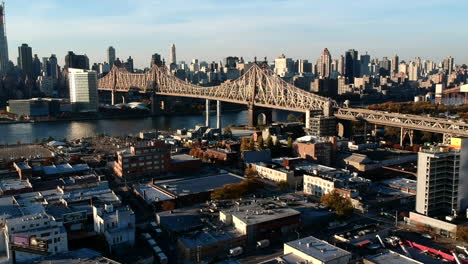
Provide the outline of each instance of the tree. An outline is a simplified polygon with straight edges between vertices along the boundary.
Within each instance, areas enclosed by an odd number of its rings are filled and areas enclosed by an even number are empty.
[[[270,134],[267,138],[266,143],[266,148],[271,150],[273,146],[273,141],[271,136]]]
[[[261,136],[259,136],[257,140],[258,150],[263,150],[265,149],[263,137]]]
[[[329,207],[333,210],[334,210],[337,216],[342,217],[347,217],[351,215],[353,211],[353,207],[351,201],[348,199],[341,196],[336,190],[333,191],[321,197],[321,201],[325,206]]]
[[[255,176],[257,176],[257,173],[253,168],[249,167],[245,169],[244,173],[245,175],[250,177]]]
[[[232,137],[232,128],[235,126],[231,124],[229,125],[226,127],[225,127],[223,132],[226,137]]]
[[[294,114],[290,114],[287,116],[287,120],[290,122],[297,122],[297,118]]]
[[[243,137],[241,140],[241,144],[240,149],[241,153],[243,151],[245,151],[249,150],[249,145],[247,144],[249,144],[248,140],[250,140],[246,137]]]
[[[287,145],[288,149],[292,150],[293,146],[293,141],[292,137],[288,137],[287,141]]]
[[[466,242],[468,242],[468,227],[466,226],[458,226],[457,229],[457,236],[456,234],[457,239]]]
[[[262,187],[262,183],[259,179],[255,178],[250,178],[245,180],[240,183],[234,184],[227,184],[220,188],[214,190],[211,195],[211,199],[215,200],[219,200],[234,199],[243,197],[247,195],[255,192]]]
[[[275,155],[275,156],[280,154],[281,150],[281,146],[279,141],[277,138],[274,142],[273,147],[271,151],[272,151],[273,155]]]
[[[289,191],[290,187],[289,183],[286,181],[281,181],[277,183],[277,185],[281,192],[285,192]]]
[[[249,145],[249,149],[250,151],[254,151],[255,149],[255,143],[253,139],[254,138],[250,138]]]

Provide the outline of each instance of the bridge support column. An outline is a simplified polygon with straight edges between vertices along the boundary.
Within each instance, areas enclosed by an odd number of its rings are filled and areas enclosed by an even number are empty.
[[[264,121],[262,125],[267,125],[271,123],[272,121],[272,111],[269,109],[259,109],[252,105],[249,105],[248,116],[248,126],[252,128],[257,126],[259,117],[262,117],[263,121]]]
[[[115,105],[115,93],[116,93],[113,89],[111,92],[111,105]]]
[[[310,129],[310,117],[311,113],[310,110],[307,110],[305,114],[305,129],[308,130]]]
[[[152,115],[156,115],[157,111],[157,105],[155,93],[152,93],[151,96],[151,113]]]
[[[206,103],[204,104],[206,104],[205,115],[206,120],[205,121],[205,126],[209,128],[210,126],[210,100],[206,99]]]
[[[125,104],[126,104],[126,99],[124,95],[122,95],[122,103]]]
[[[368,122],[364,121],[364,140],[366,144],[367,142],[367,123]]]
[[[220,129],[222,128],[221,117],[221,101],[218,100],[217,103],[217,128]]]
[[[414,132],[414,130],[405,128],[401,128],[400,139],[400,146],[404,147],[403,146],[404,140],[406,136],[408,136],[410,140],[410,146],[413,146]]]

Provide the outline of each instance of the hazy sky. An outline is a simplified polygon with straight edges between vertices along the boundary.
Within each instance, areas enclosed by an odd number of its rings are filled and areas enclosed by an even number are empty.
[[[262,59],[266,55],[270,61],[282,53],[295,59],[303,58],[315,61],[326,46],[334,58],[350,48],[379,57],[399,54],[402,59],[408,60],[417,56],[438,61],[445,56],[454,56],[456,64],[468,63],[467,0],[253,0],[36,0],[5,0],[7,31],[9,43],[10,59],[16,62],[17,46],[27,42],[40,57],[57,54],[60,65],[64,65],[63,58],[68,50],[89,55],[90,63],[106,61],[106,48],[111,45],[115,47],[119,58],[134,57],[136,67],[148,66],[152,53],[159,53],[168,59],[170,43],[175,43],[177,48],[177,60],[189,61],[193,58],[209,61],[218,61],[229,55],[242,56],[247,60],[252,60],[255,55]]]

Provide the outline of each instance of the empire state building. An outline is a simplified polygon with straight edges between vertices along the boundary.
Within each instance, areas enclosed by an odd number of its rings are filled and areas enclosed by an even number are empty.
[[[0,75],[4,75],[6,73],[8,64],[9,63],[8,48],[6,33],[5,20],[5,4],[3,1],[0,5]]]

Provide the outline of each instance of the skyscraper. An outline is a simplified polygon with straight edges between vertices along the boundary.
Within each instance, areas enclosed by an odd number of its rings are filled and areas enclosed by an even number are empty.
[[[446,57],[445,57],[443,61],[443,69],[449,76],[452,73],[454,61],[454,58],[450,56]]]
[[[331,73],[331,66],[332,60],[331,55],[328,49],[326,48],[325,48],[322,53],[320,59],[318,67],[319,74],[324,78],[329,78]]]
[[[9,63],[8,48],[6,33],[5,16],[5,5],[4,3],[0,3],[0,75],[4,75],[6,73],[8,66]]]
[[[111,68],[112,68],[115,62],[116,58],[116,53],[115,49],[111,46],[110,46],[107,51],[108,63],[109,63]]]
[[[176,49],[175,44],[172,44],[170,50],[171,48],[170,53],[170,61],[169,59],[170,65],[175,64],[175,65],[177,64],[176,55]]]
[[[33,78],[35,81],[37,78],[41,73],[41,62],[37,55],[38,54],[35,54],[32,62]]]
[[[132,73],[133,73],[134,69],[134,62],[132,57],[130,55],[129,57],[125,63],[124,64],[124,68],[125,66],[126,70]]]
[[[370,55],[367,54],[367,51],[366,54],[360,56],[360,74],[361,76],[366,75],[370,75],[369,65],[370,63]]]
[[[26,44],[22,44],[22,46],[18,47],[18,55],[19,53],[18,61],[18,65],[21,69],[23,74],[23,76],[30,78],[28,79],[33,79],[33,72],[32,59],[33,61],[32,52],[32,48],[30,47]]]
[[[58,79],[59,75],[59,72],[57,58],[55,54],[52,54],[49,59],[49,67],[51,68],[48,68],[48,76],[50,76],[54,79]]]
[[[153,65],[157,65],[157,66],[161,67],[163,64],[161,60],[161,56],[157,53],[156,53],[152,55],[150,67],[153,67]]]
[[[69,68],[69,80],[70,96],[70,100],[74,107],[75,111],[79,111],[96,112],[98,109],[98,103],[97,80],[97,73],[94,71],[79,69]]]
[[[345,76],[349,78],[350,80],[354,80],[354,77],[359,77],[359,70],[358,65],[359,67],[358,56],[358,51],[357,51],[353,49],[349,49],[345,54]]]
[[[398,73],[399,63],[399,59],[398,55],[396,55],[392,58],[391,65],[391,73],[395,74]]]
[[[339,59],[338,60],[337,72],[338,72],[342,75],[346,74],[345,73],[345,60],[344,56],[340,55]]]

